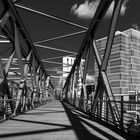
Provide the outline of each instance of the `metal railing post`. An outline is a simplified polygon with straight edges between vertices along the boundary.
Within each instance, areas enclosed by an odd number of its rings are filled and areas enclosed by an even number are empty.
[[[121,107],[120,110],[121,108],[120,113],[121,113],[120,116],[120,125],[122,126],[120,126],[123,131],[123,125],[124,117],[123,119],[124,113],[124,109],[123,111],[124,105],[123,101],[124,102],[123,96],[121,96],[121,104],[120,102]]]

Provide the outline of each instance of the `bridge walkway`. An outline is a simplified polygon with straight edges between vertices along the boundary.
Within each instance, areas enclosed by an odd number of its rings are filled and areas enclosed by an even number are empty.
[[[71,106],[66,103],[62,103],[56,100],[41,106],[30,111],[15,117],[12,119],[0,124],[0,140],[102,140],[124,140],[129,138],[126,134],[121,134],[121,132],[116,132],[107,127],[93,119],[87,115]]]

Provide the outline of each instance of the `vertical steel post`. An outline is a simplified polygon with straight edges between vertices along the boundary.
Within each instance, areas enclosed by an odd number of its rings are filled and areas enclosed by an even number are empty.
[[[33,54],[32,61],[32,67],[33,71],[32,69],[33,75],[33,103],[32,101],[33,108],[35,104],[34,104],[36,99],[37,93],[37,83],[36,76],[37,78],[36,69],[35,60],[35,56]]]
[[[108,116],[109,112],[108,105],[108,99],[106,95],[106,121],[108,124]]]
[[[7,95],[8,99],[12,99],[12,96],[10,92],[7,80],[7,76],[11,63],[13,58],[14,52],[13,52],[8,61],[5,67],[5,69],[4,71],[2,65],[1,60],[1,56],[0,59],[0,88],[2,85],[2,88],[1,89],[3,94],[6,94],[3,96]],[[12,113],[14,110],[14,105],[12,100],[9,101],[10,106]]]
[[[4,95],[3,100],[3,119],[6,120],[7,116],[7,112],[6,108],[7,104],[7,100],[6,95]]]
[[[26,59],[25,58],[24,72],[25,81],[26,81],[24,92],[24,98],[23,96],[24,100],[23,101],[22,112],[25,108],[27,111],[27,105],[26,107],[27,100],[30,100],[28,99],[29,95],[26,94],[28,94],[27,90],[28,92],[27,87],[27,80],[29,72],[30,67],[30,63],[32,52],[33,51],[30,51]]]
[[[77,95],[76,86],[76,69],[74,72],[73,85],[73,99],[74,97],[73,101],[74,107],[76,104],[76,99]]]
[[[15,49],[18,61],[18,62],[20,69],[20,75],[21,75],[20,79],[21,77],[20,82],[19,89],[17,98],[16,105],[14,112],[14,115],[16,115],[16,112],[19,106],[22,96],[23,91],[24,89],[25,83],[25,79],[23,66],[22,57],[21,53],[19,40],[18,33],[18,29],[16,23],[14,23],[15,27]]]
[[[40,70],[39,78],[40,76],[39,80],[40,78],[39,83],[40,95],[40,100],[39,98],[40,102],[42,101],[43,89],[42,85],[43,77],[43,72]]]
[[[44,82],[45,86],[45,97],[48,101],[48,91],[49,85],[48,87],[50,77],[49,76],[45,76],[45,84]],[[47,82],[48,80],[48,84]]]
[[[45,74],[43,72],[42,81],[42,90],[43,102],[45,98],[45,94],[46,88],[45,89],[46,86],[46,82],[45,84],[46,79],[45,78]]]
[[[82,89],[84,90],[82,90],[84,94],[84,100],[83,98],[84,104],[84,111],[88,105],[87,93],[86,86],[86,78],[88,66],[90,53],[90,49],[92,47],[90,47],[88,48],[87,48],[86,52],[85,56],[86,54],[85,61],[85,62],[83,74],[83,76],[82,80],[83,78],[82,83]],[[90,43],[87,44],[90,45]]]
[[[33,67],[31,67],[31,83],[32,83],[32,89],[31,89],[31,107],[34,108],[34,99],[35,98],[34,95],[36,94],[34,93],[35,84],[34,84],[35,83],[34,75],[33,75]],[[33,63],[33,62],[32,62]],[[32,65],[33,65],[33,64]]]
[[[40,91],[39,86],[39,82],[40,78],[39,80],[40,76],[39,78],[40,72],[40,67],[41,69],[40,65],[39,65],[36,72],[36,82],[37,84],[36,89],[36,93],[37,101],[39,101],[40,97]]]
[[[71,100],[71,104],[73,104],[74,100],[73,101],[74,97],[74,71],[71,77],[71,81],[70,79],[71,83],[70,84],[70,88]]]
[[[1,85],[4,79],[4,76],[2,64],[1,57],[0,58],[0,85]]]
[[[121,104],[120,102],[121,110],[120,109],[121,116],[120,114],[121,118],[120,116],[120,122],[121,126],[120,126],[123,131],[124,125],[123,126],[124,122],[123,124],[124,121],[124,105],[123,101],[124,103],[123,96],[121,96]]]

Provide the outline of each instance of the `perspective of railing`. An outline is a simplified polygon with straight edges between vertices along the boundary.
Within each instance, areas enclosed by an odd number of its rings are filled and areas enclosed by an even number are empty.
[[[10,108],[10,106],[9,102],[13,102],[14,106],[16,102],[16,99],[1,99],[0,102],[0,122],[2,122],[14,117]],[[19,100],[21,101],[20,106],[22,106],[25,102],[24,108],[22,109],[18,109],[18,111],[16,115],[18,115],[30,110],[35,108],[39,106],[49,102],[50,101],[52,100],[47,98],[41,98],[43,99],[39,100],[35,98],[36,99],[32,99],[33,101],[33,105],[29,99],[24,100],[26,99]],[[15,106],[14,107],[15,109]]]
[[[140,134],[140,130],[139,121],[138,116],[139,118],[139,108],[140,104],[139,100],[134,100],[134,101],[127,99],[127,93],[120,93],[118,88],[118,95],[114,95],[117,93],[113,93],[112,86],[108,74],[108,66],[111,55],[112,48],[115,34],[118,21],[123,0],[101,0],[97,9],[94,15],[90,25],[87,31],[84,39],[78,52],[74,63],[68,76],[62,92],[63,96],[63,100],[79,108],[93,116],[108,123],[113,125],[117,128],[129,132],[127,131],[133,130],[137,130],[137,134]],[[101,53],[97,44],[96,39],[96,33],[98,29],[100,23],[102,23],[104,17],[112,2],[114,2],[114,5],[112,15],[108,29],[108,33],[106,42],[104,45],[104,53]],[[88,98],[86,78],[88,73],[88,69],[89,61],[92,61],[93,68],[92,71],[95,77],[94,85],[95,89],[91,99]],[[95,74],[95,63],[97,66],[96,71],[99,71]],[[86,63],[82,64],[82,59],[84,59]],[[126,90],[129,90],[128,86]],[[121,69],[119,72],[122,73]],[[112,73],[112,77],[113,75],[115,73]],[[92,56],[92,59],[89,57]],[[121,87],[121,84],[118,85]],[[116,81],[116,79],[113,80]]]
[[[3,50],[0,55],[0,117],[4,120],[6,120],[11,113],[14,117],[15,116],[31,108],[33,108],[39,104],[41,104],[45,101],[49,100],[49,99],[54,88],[50,80],[50,76],[47,73],[42,62],[28,33],[15,7],[14,2],[15,1],[7,0],[0,0],[0,29],[3,34],[4,34],[6,39],[10,46],[6,46]]]
[[[97,105],[94,114],[93,111],[93,102],[95,101],[94,98],[85,99],[85,100],[78,98],[68,98],[65,101],[88,114],[97,119],[115,126],[119,129],[120,129],[133,135],[139,135],[140,129],[140,100],[136,100],[136,98],[139,98],[135,95],[127,95],[126,94],[124,95],[116,95],[115,97],[115,101],[108,101],[108,98],[104,96],[102,100],[95,100],[97,101]],[[120,122],[114,122],[112,115],[109,108],[109,103],[111,102],[115,102],[117,106],[119,113],[120,118]],[[133,99],[130,100],[130,96],[132,98],[132,96],[133,96]],[[85,105],[82,104],[84,103]]]
[[[41,93],[40,91],[35,89],[31,89],[30,87],[26,87],[26,89],[24,93],[24,97],[23,95],[19,100],[17,96],[18,96],[18,92],[19,88],[17,84],[13,83],[15,84],[12,86],[10,84],[10,93],[12,98],[10,99],[9,100],[6,94],[4,95],[0,94],[0,122],[6,121],[7,120],[13,117],[18,115],[35,108],[46,103],[50,102],[53,98],[49,93],[49,97],[48,94]],[[17,114],[14,114],[13,109],[14,111],[16,107],[17,108],[16,113]],[[19,104],[18,105],[17,107],[17,100]],[[11,110],[11,105],[9,104],[12,104],[12,108]]]
[[[50,93],[45,93],[41,91],[36,87],[33,87],[35,88],[25,86],[23,90],[24,92],[24,93],[19,100],[18,95],[18,93],[20,89],[20,87],[18,83],[13,82],[9,81],[8,86],[10,93],[11,99],[8,98],[7,94],[0,94],[0,122],[2,122],[10,118],[30,110],[43,104],[49,102],[47,101],[51,101],[53,98]],[[15,108],[16,110],[15,115],[14,112]],[[18,101],[18,105],[17,103]]]

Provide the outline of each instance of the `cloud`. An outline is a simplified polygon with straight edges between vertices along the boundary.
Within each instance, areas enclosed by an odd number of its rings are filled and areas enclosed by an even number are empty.
[[[71,12],[79,18],[88,19],[94,18],[93,17],[100,2],[100,0],[94,0],[91,2],[90,2],[87,0],[84,2],[86,3],[80,4],[78,7],[78,4],[74,4],[71,8]],[[127,7],[128,0],[124,0],[123,4],[122,5],[120,15],[123,16],[125,15]],[[114,0],[111,5],[110,6],[110,7],[107,12],[105,17],[110,17],[112,15],[114,4]]]

